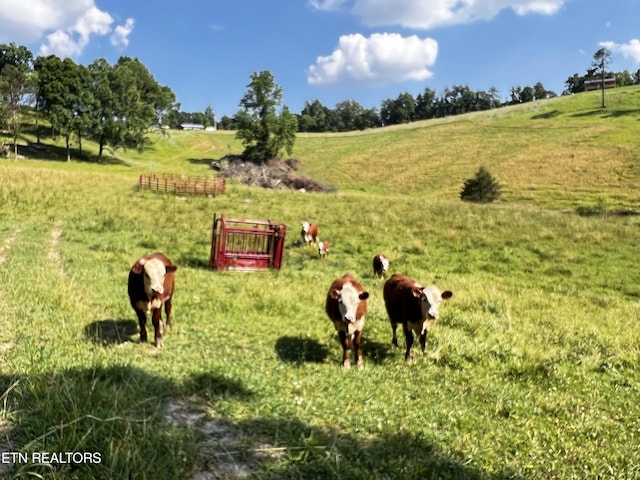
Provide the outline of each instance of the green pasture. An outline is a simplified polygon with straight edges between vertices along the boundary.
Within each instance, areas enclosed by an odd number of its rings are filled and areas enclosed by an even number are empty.
[[[210,161],[242,150],[232,132],[155,134],[153,147],[147,152],[111,152],[102,164],[95,163],[95,145],[83,141],[84,156],[67,163],[54,141],[28,158],[0,161],[0,478],[95,479],[288,479],[630,479],[640,477],[640,269],[636,266],[640,236],[640,87],[607,91],[607,109],[599,109],[599,92],[385,129],[343,134],[300,134],[293,155],[303,163],[300,172],[338,189],[328,194],[252,189],[230,182],[226,193],[215,198],[137,192],[137,175],[148,172],[208,174]],[[372,275],[371,258],[380,251],[392,259],[391,270],[454,291],[428,339],[426,353],[406,365],[403,350],[391,348],[391,329],[382,302],[382,281]],[[213,214],[273,220],[287,224],[285,260],[281,271],[244,273],[211,271],[208,262]],[[165,349],[138,343],[137,325],[126,295],[128,269],[139,256],[161,249],[178,265],[173,328],[165,337]],[[331,281],[349,271],[370,291],[363,345],[365,369],[341,369],[341,351],[323,304]],[[504,187],[501,202],[489,205],[467,204],[457,198],[463,183],[483,164]],[[320,223],[320,237],[332,243],[331,255],[322,261],[300,242],[299,229],[303,219]],[[84,462],[38,462],[43,453],[98,453]],[[7,462],[11,453],[27,455],[28,461]]]

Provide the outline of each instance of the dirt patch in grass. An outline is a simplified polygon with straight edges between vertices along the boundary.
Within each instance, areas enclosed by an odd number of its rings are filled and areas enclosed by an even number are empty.
[[[247,445],[246,433],[237,427],[225,421],[213,418],[200,407],[189,402],[176,400],[168,403],[164,411],[164,418],[166,422],[175,427],[185,427],[197,432],[203,438],[200,442],[200,457],[199,468],[192,480],[205,480],[223,478],[249,478],[253,472],[253,463],[267,457],[272,458],[284,455],[284,449],[274,447],[265,443]]]
[[[318,181],[296,173],[300,165],[300,160],[293,158],[283,160],[279,158],[275,158],[265,163],[259,164],[246,161],[239,155],[228,155],[219,160],[211,162],[211,168],[217,171],[224,177],[234,179],[245,185],[276,189],[285,189],[315,192],[333,192],[337,190],[333,187],[327,186]]]

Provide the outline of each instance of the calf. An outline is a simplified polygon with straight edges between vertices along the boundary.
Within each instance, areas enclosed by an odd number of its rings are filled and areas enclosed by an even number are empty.
[[[302,222],[301,237],[302,235],[303,244],[310,245],[318,242],[318,226],[316,223]]]
[[[373,270],[375,275],[381,278],[386,276],[390,263],[389,259],[382,254],[378,254],[373,257]]]
[[[330,243],[327,241],[320,241],[318,244],[318,251],[320,258],[325,258],[328,256],[329,252]]]
[[[427,335],[433,323],[439,316],[439,306],[442,301],[452,297],[453,293],[447,290],[441,293],[436,286],[423,287],[414,280],[406,276],[394,274],[384,283],[383,294],[385,305],[391,324],[393,334],[392,345],[398,346],[396,330],[398,324],[402,324],[406,345],[405,360],[409,362],[413,360],[411,350],[414,340],[413,332],[419,337],[422,352],[425,352]]]
[[[146,320],[147,315],[151,314],[154,330],[156,347],[163,347],[162,334],[163,330],[161,309],[164,304],[166,319],[166,329],[170,330],[171,324],[172,295],[174,291],[176,267],[163,253],[158,252],[142,257],[136,261],[129,272],[128,285],[128,291],[130,303],[138,318],[140,329],[140,342],[147,342]]]
[[[360,346],[362,338],[367,306],[366,301],[370,294],[350,275],[346,274],[335,280],[331,285],[328,292],[326,302],[326,313],[333,323],[338,334],[343,351],[343,368],[349,369],[351,365],[349,357],[349,351],[352,343],[355,354],[355,360],[359,370],[363,368],[362,352]]]

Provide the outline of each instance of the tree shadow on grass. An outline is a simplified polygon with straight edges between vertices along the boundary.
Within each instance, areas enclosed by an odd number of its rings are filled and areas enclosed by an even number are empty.
[[[323,363],[329,354],[328,348],[314,339],[299,337],[284,336],[279,338],[276,342],[275,349],[280,360],[285,362],[294,364],[311,363]]]
[[[127,319],[107,319],[95,321],[84,327],[84,336],[96,344],[107,345],[117,345],[133,341],[132,337],[138,334],[138,324],[135,320]]]
[[[27,142],[18,144],[18,154],[28,159],[45,160],[60,162],[67,162],[67,154],[66,147],[44,143],[35,143]],[[75,148],[70,148],[71,161],[92,163],[100,165],[128,165],[125,161],[105,154],[99,162],[98,155],[92,153],[82,152]]]
[[[228,425],[220,435],[215,435],[208,443],[211,452],[207,452],[207,472],[235,478],[288,479],[359,479],[368,480],[372,478],[462,480],[504,480],[514,477],[514,472],[506,471],[491,475],[463,464],[463,460],[454,457],[428,439],[426,435],[406,433],[388,433],[366,439],[335,429],[310,426],[296,419],[260,418]]]
[[[26,457],[11,464],[1,464],[0,472],[16,478],[83,478],[102,479],[125,478],[192,478],[197,468],[198,451],[202,433],[195,428],[207,404],[199,397],[195,400],[185,398],[185,394],[198,393],[210,397],[222,395],[234,401],[244,401],[252,395],[239,380],[210,374],[188,377],[184,385],[129,365],[117,365],[106,367],[71,368],[23,375],[0,375],[0,395],[3,401],[0,407],[4,419],[2,433],[6,441],[0,442],[0,451],[22,452]],[[91,456],[80,455],[66,460],[37,461],[34,452],[88,452]]]
[[[74,368],[23,375],[0,375],[3,411],[12,422],[3,432],[10,441],[0,445],[0,451],[15,451],[27,454],[28,462],[3,465],[4,472],[15,477],[112,479],[117,478],[173,478],[356,479],[385,478],[391,479],[500,480],[517,477],[516,473],[506,470],[492,475],[465,464],[463,456],[439,445],[427,433],[390,432],[361,435],[330,426],[310,425],[294,417],[270,416],[251,417],[249,409],[244,409],[248,418],[240,420],[222,415],[212,415],[210,405],[220,400],[242,402],[250,400],[254,395],[240,380],[230,378],[226,372],[193,374],[180,384],[129,365],[117,365],[105,367]],[[97,453],[99,461],[37,463],[31,460],[33,452],[78,452]],[[284,340],[287,345],[306,344],[295,340]]]
[[[533,120],[544,119],[550,119],[560,115],[560,111],[556,109],[553,110],[548,112],[547,112],[534,115],[530,118]]]
[[[189,157],[188,162],[194,165],[205,165],[209,166],[217,159],[211,158],[190,158]],[[212,169],[209,173],[209,174],[213,175],[215,173]]]

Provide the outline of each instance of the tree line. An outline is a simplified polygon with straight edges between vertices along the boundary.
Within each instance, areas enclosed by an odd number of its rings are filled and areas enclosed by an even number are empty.
[[[149,142],[149,130],[162,124],[174,129],[185,123],[198,123],[204,126],[215,125],[220,129],[236,130],[246,146],[245,154],[254,160],[277,147],[290,151],[296,132],[339,132],[374,128],[497,108],[557,96],[555,92],[548,90],[539,82],[531,86],[512,86],[507,98],[502,99],[496,89],[474,90],[465,85],[448,86],[439,96],[433,89],[426,88],[416,96],[406,92],[382,101],[379,108],[365,108],[354,100],[346,100],[329,109],[317,99],[307,102],[299,114],[290,113],[286,106],[281,107],[282,91],[268,71],[253,74],[246,95],[240,100],[238,112],[233,117],[223,116],[218,123],[211,105],[202,112],[183,112],[170,87],[159,85],[141,61],[123,56],[112,66],[104,59],[97,59],[87,66],[77,64],[69,58],[61,59],[54,55],[34,57],[27,47],[0,44],[0,126],[11,134],[16,152],[25,115],[33,113],[36,122],[46,121],[52,136],[64,137],[69,160],[71,137],[75,138],[82,154],[82,139],[88,138],[99,143],[99,161],[105,148],[144,148]],[[599,49],[584,76],[576,73],[566,80],[562,96],[584,91],[586,80],[602,79],[604,107],[604,77],[615,78],[617,87],[640,83],[640,71],[606,72],[611,54],[607,49]]]
[[[105,148],[132,148],[143,149],[149,142],[148,132],[151,126],[158,125],[161,120],[175,105],[175,95],[169,87],[159,85],[143,63],[136,59],[122,57],[112,66],[104,59],[97,59],[87,66],[77,64],[70,58],[61,59],[54,55],[34,57],[27,48],[13,44],[0,46],[0,125],[11,134],[16,156],[18,139],[22,132],[25,115],[34,115],[36,124],[45,120],[51,131],[51,136],[65,138],[67,160],[71,159],[70,144],[72,136],[77,139],[79,151],[82,155],[82,140],[88,138],[97,142],[99,146],[98,161],[102,160]],[[36,128],[38,144],[42,129]]]

